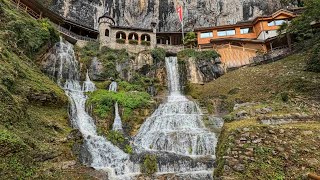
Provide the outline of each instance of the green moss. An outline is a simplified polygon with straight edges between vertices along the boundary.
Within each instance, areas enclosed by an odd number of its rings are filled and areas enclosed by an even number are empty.
[[[144,159],[143,163],[140,165],[141,169],[141,172],[147,174],[147,175],[151,175],[157,172],[157,159],[155,155],[149,155],[149,154],[145,156]]]

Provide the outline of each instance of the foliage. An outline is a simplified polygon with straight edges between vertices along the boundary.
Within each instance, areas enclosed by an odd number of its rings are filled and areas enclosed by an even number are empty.
[[[151,175],[157,172],[157,159],[155,155],[149,155],[149,154],[145,156],[144,159],[143,163],[139,166],[141,166],[141,171],[142,173],[146,173],[147,175]]]
[[[213,50],[203,51],[197,51],[193,49],[186,49],[181,51],[177,54],[179,62],[180,61],[185,60],[191,57],[195,58],[198,61],[210,61],[216,58],[221,56],[217,53],[217,52]]]
[[[141,45],[148,46],[150,46],[150,44],[151,46],[150,41],[141,41]]]
[[[138,41],[136,40],[129,40],[129,44],[136,45],[138,45]]]
[[[307,70],[315,72],[320,72],[320,41],[318,44],[314,45],[314,46],[311,51],[307,56]]]
[[[93,58],[96,57],[103,65],[103,71],[100,76],[105,79],[110,78],[117,79],[117,78],[119,74],[116,70],[116,64],[118,63],[122,63],[128,61],[130,57],[129,56],[125,49],[118,50],[105,47],[103,47],[100,51],[99,48],[99,43],[97,42],[91,42],[86,45],[84,48],[76,47],[76,52],[79,56],[80,58],[80,62],[84,63],[86,65],[82,67],[82,72],[85,72],[90,66]]]
[[[133,149],[132,146],[128,145],[125,145],[125,147],[124,151],[129,154],[132,154],[133,153]]]
[[[155,63],[164,61],[166,56],[166,50],[162,48],[154,48],[153,50],[152,48],[151,54],[155,62]]]
[[[188,32],[184,38],[184,45],[189,46],[190,46],[190,48],[196,47],[197,41],[197,36],[195,32]]]
[[[191,84],[189,94],[194,98],[199,100],[203,104],[209,108],[209,111],[215,112],[215,99],[219,99],[221,103],[220,107],[223,111],[228,110],[232,110],[235,104],[246,102],[256,102],[277,101],[281,100],[279,97],[280,93],[285,92],[290,92],[290,98],[299,97],[304,97],[314,99],[314,97],[318,97],[320,86],[319,80],[320,76],[318,73],[309,72],[304,70],[306,63],[304,54],[297,54],[288,57],[280,61],[268,64],[253,67],[243,68],[233,71],[232,71],[217,79],[213,82],[202,85]]]
[[[288,25],[287,30],[288,33],[294,34],[297,36],[297,40],[301,42],[302,41],[313,38],[315,35],[311,26],[311,22],[315,21],[319,21],[320,13],[320,1],[318,0],[306,0],[305,2],[304,0],[305,6],[305,10],[302,15],[299,16],[292,20],[292,22]]]
[[[118,146],[124,143],[125,142],[125,138],[124,138],[123,134],[117,131],[109,131],[107,134],[107,139],[113,143],[113,144]]]
[[[149,106],[150,102],[150,95],[145,92],[127,92],[121,91],[116,93],[114,92],[110,92],[106,90],[98,90],[89,95],[90,96],[88,102],[96,106],[95,110],[97,114],[101,117],[106,117],[108,113],[109,114],[112,109],[115,102],[118,102],[119,106],[123,107],[126,111],[131,112],[132,112],[132,110]]]
[[[116,42],[120,44],[125,44],[126,40],[124,39],[116,39]]]
[[[17,11],[12,11],[10,6],[5,0],[1,8],[2,14],[0,17],[0,30],[2,31],[1,35],[6,37],[4,42],[9,46],[15,50],[23,53],[30,57],[34,57],[41,49],[44,45],[53,44],[59,40],[59,36],[53,25],[46,19],[35,20],[29,17],[29,15],[23,14],[23,16],[16,12]]]

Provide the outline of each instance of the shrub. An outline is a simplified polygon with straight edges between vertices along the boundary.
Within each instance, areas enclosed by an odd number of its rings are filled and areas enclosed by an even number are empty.
[[[138,44],[138,41],[136,40],[129,40],[129,44],[136,45]]]
[[[129,145],[125,145],[124,151],[128,154],[132,154],[133,152],[133,148]]]
[[[142,164],[141,165],[141,171],[142,173],[146,173],[147,175],[151,175],[157,172],[157,160],[155,155],[146,155]]]
[[[116,39],[116,42],[120,44],[125,44],[126,40],[124,39]]]
[[[310,53],[307,57],[307,70],[315,72],[320,72],[320,43],[315,45]]]
[[[205,61],[210,61],[216,58],[221,56],[217,53],[217,52],[213,50],[203,51],[197,51],[193,49],[187,49],[180,51],[177,56],[179,61],[188,59],[188,58],[192,57],[196,59],[198,61],[207,60]]]
[[[289,100],[289,94],[287,92],[283,92],[279,95],[281,96],[281,100],[284,102],[288,102]]]
[[[150,46],[152,44],[148,41],[141,41],[141,45],[148,46]]]
[[[122,145],[125,141],[125,139],[122,133],[121,133],[117,131],[109,131],[107,134],[107,139],[113,143],[113,144],[118,146]]]
[[[156,49],[152,49],[151,54],[156,64],[158,62],[164,61],[166,56],[166,53],[165,49],[161,48],[154,48]]]

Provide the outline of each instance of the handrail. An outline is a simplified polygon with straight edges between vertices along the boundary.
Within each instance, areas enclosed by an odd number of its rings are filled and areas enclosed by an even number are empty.
[[[64,34],[68,36],[70,36],[78,40],[89,41],[93,42],[97,40],[93,38],[92,38],[79,35],[71,31],[67,30],[67,29],[62,27],[58,25],[53,23],[54,27],[55,26],[59,32]]]

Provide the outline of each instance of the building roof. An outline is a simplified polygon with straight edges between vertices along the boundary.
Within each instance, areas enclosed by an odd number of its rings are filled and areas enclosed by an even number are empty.
[[[273,19],[281,14],[285,14],[292,17],[295,17],[296,15],[290,11],[283,9],[281,9],[277,11],[276,12],[269,16],[258,16],[251,20],[244,21],[240,21],[235,24],[226,25],[216,26],[208,27],[196,28],[195,31],[201,31],[217,29],[223,29],[239,27],[251,26],[255,24],[259,21],[262,20],[266,20]]]
[[[153,30],[152,29],[142,28],[136,27],[122,26],[110,26],[111,28],[118,29],[128,30],[139,31],[149,32],[153,32]]]

